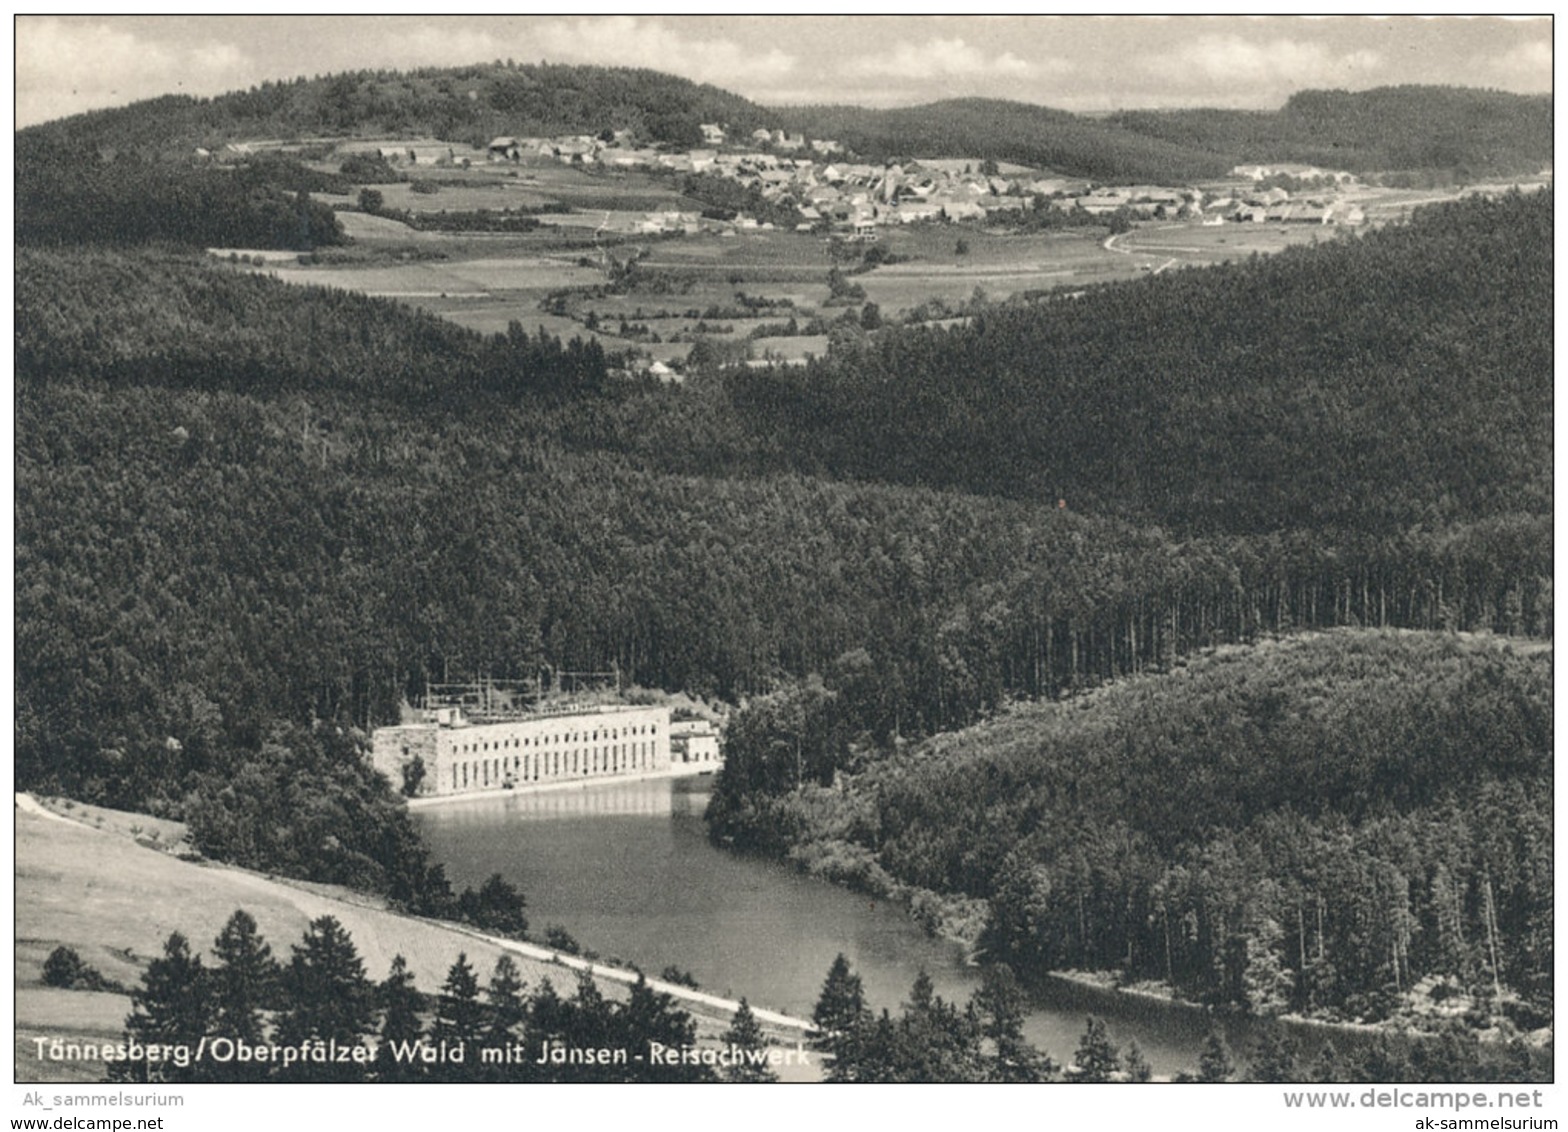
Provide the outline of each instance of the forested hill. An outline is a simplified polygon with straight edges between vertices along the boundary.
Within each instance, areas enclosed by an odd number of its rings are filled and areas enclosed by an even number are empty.
[[[719,88],[651,70],[562,65],[488,63],[465,67],[395,71],[362,71],[274,82],[208,99],[170,96],[33,126],[18,135],[41,137],[85,151],[189,153],[190,148],[243,139],[318,136],[427,136],[482,146],[498,135],[550,135],[628,129],[646,140],[681,145],[702,144],[701,123],[725,123],[742,134],[774,123],[773,113]]]
[[[881,892],[897,884],[984,899],[990,908],[983,946],[1022,970],[1109,969],[1168,983],[1198,1001],[1240,1004],[1261,1015],[1296,1009],[1330,1018],[1380,1020],[1442,998],[1417,986],[1476,996],[1467,1007],[1531,1030],[1552,1016],[1552,657],[1543,646],[1443,635],[1344,631],[1219,651],[1160,674],[1125,680],[1077,699],[1018,708],[976,728],[936,737],[826,786],[768,798],[736,789],[778,760],[765,704],[735,724],[710,816],[717,830],[745,842],[779,837],[797,862]]]
[[[798,467],[857,477],[1015,496],[1189,529],[1230,531],[1337,526],[1366,531],[1524,511],[1549,514],[1552,496],[1553,197],[1538,193],[1419,209],[1410,223],[1231,266],[1175,272],[1067,297],[1003,306],[956,328],[886,330],[805,368],[749,371],[731,379],[740,420],[789,454]]]
[[[880,110],[849,106],[791,107],[777,111],[789,128],[805,131],[808,136],[834,138],[861,155],[875,158],[956,157],[1010,161],[1103,181],[1127,180],[1181,183],[1226,175],[1236,162],[1225,152],[1129,131],[1118,124],[1026,103],[977,98],[949,100],[920,106]]]
[[[1277,113],[1210,110],[1130,111],[1115,114],[1108,120],[1140,136],[1199,150],[1235,155],[1237,162],[1304,162],[1352,172],[1428,169],[1450,170],[1462,179],[1497,174],[1531,172],[1551,163],[1553,154],[1552,103],[1550,96],[1525,96],[1498,91],[1435,86],[1398,86],[1355,92],[1318,90],[1298,92]]]
[[[1184,181],[1224,175],[1235,165],[1250,162],[1296,162],[1355,172],[1443,169],[1464,176],[1533,172],[1553,159],[1552,106],[1550,96],[1525,96],[1465,88],[1408,86],[1359,92],[1307,91],[1296,93],[1279,112],[1250,112],[1207,109],[1127,112],[1092,118],[1022,103],[982,99],[951,100],[918,107],[879,110],[842,106],[784,108],[778,112],[790,128],[837,139],[873,157],[970,156],[1045,165],[1064,173],[1106,180]]]

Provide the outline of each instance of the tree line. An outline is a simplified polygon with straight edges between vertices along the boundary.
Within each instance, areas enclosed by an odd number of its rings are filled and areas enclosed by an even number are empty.
[[[382,980],[371,979],[348,931],[331,915],[313,920],[285,962],[274,956],[251,914],[237,909],[213,943],[210,966],[182,933],[173,932],[134,990],[122,1044],[126,1055],[110,1062],[111,1081],[184,1083],[520,1082],[757,1081],[772,1079],[765,1059],[734,1058],[719,1070],[699,1060],[669,1066],[645,1055],[653,1042],[675,1050],[696,1047],[696,1024],[672,999],[639,979],[624,1001],[606,998],[588,971],[580,972],[572,996],[563,997],[547,978],[530,988],[510,955],[500,955],[485,984],[465,954],[458,954],[436,992],[420,992],[403,956],[396,955]],[[765,1052],[764,1035],[744,1000],[719,1042],[756,1054]],[[624,1062],[551,1061],[541,1055],[550,1049],[626,1051]]]
[[[1091,1015],[1071,1059],[1061,1063],[1034,1047],[1023,1034],[1022,1023],[1030,1005],[1028,993],[1005,962],[986,965],[980,986],[963,1006],[942,999],[925,973],[920,971],[898,1015],[868,1009],[859,978],[841,953],[830,968],[811,1019],[818,1028],[813,1044],[824,1055],[825,1080],[836,1083],[1151,1083],[1156,1076],[1135,1038],[1123,1047],[1114,1040],[1104,1020]],[[1309,1047],[1279,1023],[1258,1024],[1243,1050],[1234,1051],[1221,1025],[1211,1025],[1195,1064],[1169,1077],[1175,1083],[1217,1084],[1232,1081],[1267,1083],[1440,1082],[1466,1081],[1525,1082],[1550,1079],[1550,1054],[1521,1040],[1487,1044],[1455,1027],[1425,1039],[1387,1033],[1340,1052],[1331,1037]]]
[[[700,1051],[695,1022],[673,999],[638,979],[624,1001],[604,997],[589,971],[579,972],[571,998],[561,996],[548,978],[530,988],[512,957],[501,954],[485,982],[465,954],[458,954],[436,992],[420,992],[403,956],[396,954],[381,981],[371,980],[348,931],[331,915],[312,920],[285,962],[275,955],[251,914],[239,908],[213,941],[209,962],[176,930],[130,992],[132,1006],[108,1079],[128,1083],[626,1083],[659,1081],[761,1083],[776,1081],[766,1036],[744,997],[709,1051],[671,1066],[645,1055],[653,1043],[675,1050]],[[1075,1053],[1064,1065],[1033,1047],[1021,1031],[1029,996],[1005,964],[987,966],[982,984],[962,1007],[944,1000],[920,971],[898,1016],[868,1009],[859,978],[841,954],[832,963],[812,1015],[811,1043],[826,1081],[838,1083],[1077,1083],[1150,1082],[1154,1076],[1135,1039],[1124,1048],[1113,1040],[1103,1020],[1090,1016]],[[1259,1027],[1242,1069],[1221,1028],[1212,1028],[1194,1070],[1175,1074],[1176,1082],[1528,1081],[1541,1079],[1541,1053],[1518,1041],[1486,1048],[1456,1029],[1420,1042],[1387,1035],[1344,1055],[1328,1039],[1310,1057],[1292,1035],[1277,1026]],[[549,1049],[627,1051],[625,1061],[585,1062],[547,1057]],[[82,967],[69,948],[58,948],[50,961]]]

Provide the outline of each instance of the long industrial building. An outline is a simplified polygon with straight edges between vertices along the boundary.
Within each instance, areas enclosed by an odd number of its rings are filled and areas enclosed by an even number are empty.
[[[372,738],[372,764],[398,788],[417,796],[450,795],[555,782],[632,775],[668,770],[671,764],[670,713],[668,707],[618,706],[580,706],[498,719],[469,719],[460,706],[425,710],[420,721],[376,729]]]

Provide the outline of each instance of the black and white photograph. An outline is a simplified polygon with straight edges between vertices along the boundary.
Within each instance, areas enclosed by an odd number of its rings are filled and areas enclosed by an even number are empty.
[[[13,17],[13,1128],[309,1128],[320,1105],[395,1129],[439,1118],[454,1097],[601,1097],[623,1115],[676,1098],[688,1120],[755,1108],[726,1084],[1102,1085],[1010,1096],[1058,1119],[1132,1121],[1206,1112],[1220,1126],[1554,1129],[1553,336],[1553,17],[1523,16],[23,15]],[[927,1087],[872,1094],[968,1121],[987,1094]],[[791,1088],[764,1123],[834,1117],[837,1093]]]

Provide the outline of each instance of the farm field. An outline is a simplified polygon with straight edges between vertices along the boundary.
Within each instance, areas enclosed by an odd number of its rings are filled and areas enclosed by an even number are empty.
[[[644,212],[665,209],[700,210],[703,205],[681,195],[679,175],[624,171],[590,171],[547,160],[517,164],[494,164],[479,160],[467,169],[457,166],[428,166],[398,167],[400,180],[367,185],[381,192],[388,208],[425,212],[535,207],[554,203],[577,209]],[[414,191],[415,181],[435,189],[434,193]],[[336,171],[337,162],[317,163],[323,171]]]
[[[1221,226],[1209,227],[1193,223],[1149,225],[1115,237],[1112,248],[1152,270],[1164,266],[1213,264],[1244,259],[1253,254],[1272,254],[1291,246],[1306,245],[1343,237],[1343,233],[1350,230],[1319,225],[1267,223],[1261,224],[1227,223]]]
[[[417,192],[411,183],[389,183],[372,186],[382,195],[386,209],[425,213],[515,209],[521,210],[534,209],[553,202],[555,198],[511,179],[490,179],[461,184],[435,183],[436,192]]]
[[[775,359],[783,361],[799,362],[813,356],[821,358],[826,356],[828,348],[828,335],[803,335],[791,337],[769,337],[757,339],[752,343],[752,357],[760,359]]]
[[[377,186],[389,208],[425,212],[537,207],[548,202],[569,202],[576,212],[540,214],[541,228],[524,234],[419,232],[398,221],[345,208],[338,215],[354,244],[322,256],[323,264],[301,264],[296,257],[274,255],[253,266],[291,284],[337,287],[407,301],[480,333],[503,332],[515,321],[530,332],[596,339],[609,351],[635,350],[663,362],[683,360],[698,336],[744,340],[764,324],[838,317],[843,308],[829,305],[828,273],[836,266],[892,321],[935,301],[954,309],[979,297],[999,302],[1019,293],[1119,281],[1181,266],[1214,264],[1335,238],[1341,230],[1314,225],[1147,223],[1109,239],[1101,227],[1017,234],[966,224],[928,224],[880,229],[875,245],[837,243],[818,233],[760,229],[701,235],[631,235],[649,211],[701,207],[679,194],[675,176],[582,170],[542,160],[531,164],[431,168],[436,193],[415,193],[407,182]],[[1378,189],[1359,200],[1373,224],[1398,218],[1417,204],[1456,195],[1452,192]],[[825,349],[813,339],[771,338],[752,342],[750,354],[797,358]],[[636,281],[624,293],[588,294],[608,282],[611,263],[637,257]],[[791,303],[739,316],[743,295]],[[857,273],[861,258],[873,247],[893,261]],[[321,198],[346,207],[350,197]]]
[[[602,281],[602,273],[596,269],[579,267],[571,260],[531,256],[502,256],[457,260],[424,260],[398,264],[394,263],[338,266],[270,266],[267,272],[287,283],[335,287],[385,297],[431,298],[446,295],[492,296],[499,292],[531,292],[534,301],[545,292],[562,287],[585,286]]]

